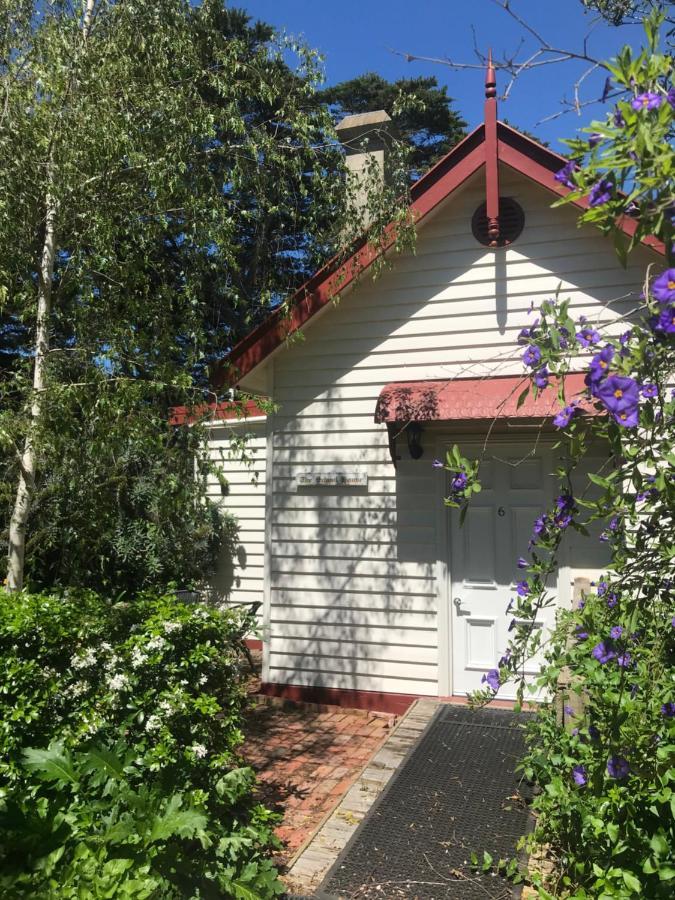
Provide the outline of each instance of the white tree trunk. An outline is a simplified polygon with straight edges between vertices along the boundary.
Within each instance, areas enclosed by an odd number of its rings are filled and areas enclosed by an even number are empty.
[[[93,21],[93,18],[95,6],[95,0],[86,0],[84,8],[82,26],[83,37],[86,40],[89,35]]]
[[[23,586],[27,526],[35,483],[37,457],[35,445],[36,430],[41,416],[43,395],[46,387],[46,364],[49,351],[49,334],[53,272],[56,250],[56,220],[57,208],[55,199],[48,190],[45,202],[45,230],[39,272],[33,387],[33,396],[30,413],[30,420],[20,463],[19,481],[9,528],[7,588],[11,591],[21,591]],[[83,41],[87,40],[92,26],[96,0],[84,0],[82,27]],[[51,159],[48,168],[48,183],[53,175]]]
[[[39,273],[33,385],[33,396],[30,413],[30,421],[21,459],[19,479],[13,512],[10,520],[9,537],[7,587],[11,591],[20,591],[23,586],[26,531],[35,479],[36,467],[35,430],[42,411],[42,397],[46,384],[46,365],[49,348],[49,327],[53,272],[56,249],[56,203],[49,193],[46,199],[45,226]]]

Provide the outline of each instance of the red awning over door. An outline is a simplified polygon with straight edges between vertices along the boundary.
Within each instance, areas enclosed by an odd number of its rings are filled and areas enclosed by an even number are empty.
[[[518,407],[518,399],[530,382],[527,376],[498,376],[482,378],[460,378],[451,380],[398,382],[387,384],[380,393],[375,410],[375,423],[381,423],[438,421],[548,418],[556,414],[560,408],[556,384],[553,379],[551,385],[536,397],[530,392],[522,405]],[[584,412],[594,413],[593,405],[581,399],[585,392],[584,373],[574,373],[565,377],[565,399],[567,404],[576,399]]]

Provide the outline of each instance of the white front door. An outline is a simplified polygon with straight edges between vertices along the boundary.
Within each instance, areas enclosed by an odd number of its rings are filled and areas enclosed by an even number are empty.
[[[508,627],[513,615],[506,612],[510,600],[515,597],[516,582],[525,576],[517,567],[518,557],[528,557],[527,549],[535,518],[548,507],[551,497],[551,451],[545,447],[532,452],[525,446],[491,444],[483,457],[479,477],[483,491],[473,495],[463,526],[459,526],[459,513],[453,510],[451,514],[450,545],[450,619],[452,623],[452,694],[463,695],[480,688],[483,675],[490,669],[495,668],[508,643]],[[464,455],[471,458],[480,458],[483,446],[461,447]],[[499,689],[498,698],[514,698],[515,686],[507,684]],[[528,668],[531,674],[537,671],[536,659]],[[547,611],[546,620],[552,619],[552,611]]]

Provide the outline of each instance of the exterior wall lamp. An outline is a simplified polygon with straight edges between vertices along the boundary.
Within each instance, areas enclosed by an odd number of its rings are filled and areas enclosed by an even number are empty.
[[[414,460],[421,458],[424,452],[421,441],[423,432],[421,424],[417,422],[409,422],[406,427],[406,434],[409,453],[411,458]]]

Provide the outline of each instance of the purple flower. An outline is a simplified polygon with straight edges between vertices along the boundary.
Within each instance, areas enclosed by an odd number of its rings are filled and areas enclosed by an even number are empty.
[[[528,562],[522,557],[520,557],[517,562],[517,567],[520,569],[524,569],[528,567]]]
[[[574,161],[569,160],[562,169],[555,173],[554,179],[568,188],[576,188],[576,183],[572,180],[572,176],[577,167]]]
[[[540,389],[546,388],[549,384],[549,379],[550,373],[545,365],[540,369],[534,373],[533,379],[536,386]]]
[[[618,602],[618,596],[614,593],[610,593],[607,598],[607,604],[608,608],[612,609],[616,606]]]
[[[641,389],[642,396],[646,398],[652,398],[658,395],[658,386],[652,383],[647,383],[642,386]]]
[[[563,707],[564,712],[566,716],[571,717],[574,715],[574,711],[571,706],[565,704]]]
[[[595,394],[600,399],[617,423],[625,427],[635,427],[638,423],[638,410],[639,390],[637,382],[628,376],[613,375],[606,378],[597,388]]]
[[[575,335],[579,343],[585,348],[600,341],[600,335],[597,330],[590,327],[585,327]]]
[[[672,303],[675,299],[675,268],[669,268],[654,280],[651,291],[654,297],[659,303]]]
[[[609,367],[614,355],[614,348],[610,345],[606,345],[600,352],[593,357],[586,380],[587,385],[589,385],[593,394],[596,385],[607,375]]]
[[[620,638],[623,633],[623,627],[616,625],[618,626],[613,626],[610,630],[610,634],[611,638],[616,639]]]
[[[661,712],[665,717],[670,718],[675,717],[675,702],[670,701],[661,705]]]
[[[584,599],[578,600],[577,607],[580,611],[584,609],[586,604]]]
[[[538,347],[531,345],[526,348],[526,349],[522,357],[524,364],[529,367],[535,367],[541,361],[541,353]]]
[[[467,475],[463,472],[454,473],[454,474],[451,480],[451,486],[453,491],[457,492],[462,491],[466,488],[468,481]]]
[[[496,669],[491,669],[484,675],[482,679],[482,683],[486,682],[492,691],[496,693],[500,686],[500,680],[499,671]]]
[[[500,659],[498,664],[500,667],[508,665],[511,657],[511,653],[507,649]]]
[[[632,108],[637,111],[644,110],[652,110],[659,107],[663,98],[660,93],[652,92],[647,91],[636,96],[631,102]]]
[[[589,636],[588,632],[584,631],[581,626],[577,626],[575,632],[575,636],[578,641],[583,641],[587,640]]]
[[[577,407],[575,403],[571,403],[573,404],[566,406],[561,410],[557,414],[553,419],[553,424],[559,428],[564,428],[568,426],[572,418],[577,411]]]
[[[675,627],[675,616],[674,616],[671,621],[671,625],[674,629]]]
[[[666,99],[669,104],[675,109],[675,87],[671,87],[666,95]]]
[[[609,758],[607,765],[607,771],[611,778],[622,779],[628,776],[630,770],[630,766],[627,760],[620,756],[614,756]]]
[[[567,493],[562,493],[557,497],[555,502],[556,508],[560,511],[568,511],[574,509],[574,498],[571,494]]]
[[[524,580],[517,582],[516,589],[519,596],[523,597],[527,596],[530,592],[530,588],[528,582],[525,580]]]
[[[603,139],[602,135],[596,132],[589,134],[588,141],[589,146],[591,149],[594,147]]]
[[[546,515],[539,515],[535,520],[533,527],[533,537],[535,538],[539,536],[544,533],[547,527],[548,521]]]
[[[592,740],[599,740],[600,736],[600,733],[598,729],[595,725],[590,725],[588,729],[589,735]]]
[[[608,586],[607,581],[602,580],[598,583],[596,591],[598,596],[602,596],[606,593]]]
[[[589,194],[589,206],[594,207],[605,204],[612,199],[614,188],[613,182],[608,179],[602,179],[593,186]]]
[[[441,460],[437,459],[433,459],[432,466],[437,468],[441,468],[445,465],[444,464]]]
[[[626,651],[617,656],[617,662],[618,666],[623,668],[627,668],[631,665],[632,659],[630,652]]]
[[[554,516],[553,521],[555,526],[562,530],[566,529],[572,521],[572,514],[568,512],[559,512]]]
[[[592,656],[603,665],[610,661],[616,657],[616,652],[605,641],[601,641],[592,649]]]
[[[619,528],[620,522],[620,516],[613,516],[610,521],[608,526],[610,530],[615,531]]]
[[[525,327],[519,332],[517,340],[519,344],[523,344],[528,343],[531,338],[533,334],[534,328],[532,327]]]
[[[619,128],[625,126],[625,120],[621,111],[617,106],[614,112],[613,117],[613,121],[615,126]]]
[[[586,785],[587,781],[587,775],[585,767],[582,765],[577,765],[573,767],[572,772],[574,781],[579,787]]]
[[[671,306],[665,306],[657,317],[655,317],[650,321],[654,330],[668,334],[675,333],[675,305]]]

